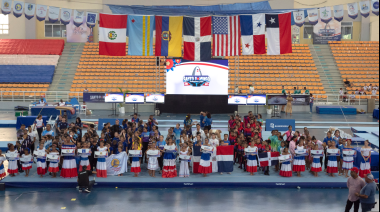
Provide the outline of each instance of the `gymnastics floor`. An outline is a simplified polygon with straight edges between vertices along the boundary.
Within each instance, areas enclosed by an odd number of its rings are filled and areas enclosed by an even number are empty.
[[[112,188],[138,188],[142,189],[157,188],[247,188],[295,188],[299,187],[304,188],[346,188],[347,178],[341,176],[331,177],[327,176],[325,172],[321,172],[318,177],[314,177],[311,173],[307,172],[302,173],[302,177],[296,177],[293,172],[293,177],[287,178],[279,176],[279,172],[275,172],[274,167],[271,167],[270,176],[266,176],[261,171],[252,176],[238,168],[237,163],[234,167],[234,171],[231,174],[223,173],[223,175],[216,173],[209,174],[207,178],[200,174],[190,174],[190,178],[178,178],[164,179],[156,172],[156,178],[150,177],[146,169],[146,164],[142,164],[142,172],[139,177],[133,177],[134,173],[124,173],[122,177],[114,176],[109,176],[105,178],[90,177],[90,180],[94,178],[97,184],[95,187]],[[77,184],[77,179],[64,179],[59,177],[53,178],[48,174],[41,178],[37,175],[36,163],[34,164],[29,177],[24,177],[25,173],[21,173],[15,177],[7,177],[0,182],[5,184],[5,188],[74,188]],[[177,170],[179,173],[179,165],[177,165]]]

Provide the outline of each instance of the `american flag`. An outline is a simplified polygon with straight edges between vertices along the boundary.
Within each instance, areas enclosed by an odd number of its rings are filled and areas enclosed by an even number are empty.
[[[213,19],[213,56],[232,56],[241,55],[240,46],[241,48],[241,43],[240,36],[241,38],[240,23],[239,16],[215,17],[214,15]]]

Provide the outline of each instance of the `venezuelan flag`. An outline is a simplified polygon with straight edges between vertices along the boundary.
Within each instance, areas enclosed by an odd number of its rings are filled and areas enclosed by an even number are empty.
[[[155,16],[156,26],[156,32],[155,55],[158,56],[181,57],[182,57],[182,41],[183,21],[183,17],[169,16]]]
[[[155,26],[155,16],[137,16],[129,15],[127,25],[127,35],[129,38],[128,55],[145,56],[154,56],[153,47],[153,33]]]

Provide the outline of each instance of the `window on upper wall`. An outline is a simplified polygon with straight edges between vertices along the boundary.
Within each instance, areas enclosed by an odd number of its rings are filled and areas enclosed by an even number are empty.
[[[9,15],[6,15],[0,14],[0,34],[9,34]]]
[[[313,37],[313,25],[309,25],[305,24],[304,27],[304,34],[303,38],[306,39],[312,39]]]
[[[342,34],[342,39],[353,39],[353,22],[342,22],[342,30],[341,28]]]
[[[45,37],[63,37],[64,34],[63,31],[66,31],[66,25],[63,24],[59,21],[57,21],[53,23],[49,21],[45,21]]]

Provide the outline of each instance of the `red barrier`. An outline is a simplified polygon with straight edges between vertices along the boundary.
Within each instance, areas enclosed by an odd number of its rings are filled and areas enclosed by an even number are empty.
[[[0,54],[17,54],[40,55],[61,55],[64,47],[64,39],[0,39]]]

